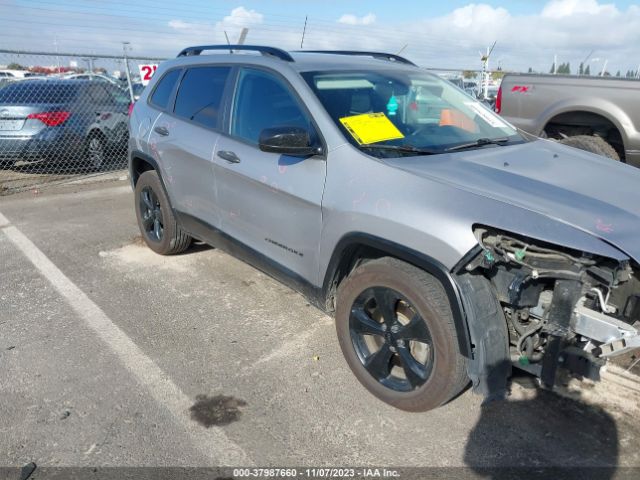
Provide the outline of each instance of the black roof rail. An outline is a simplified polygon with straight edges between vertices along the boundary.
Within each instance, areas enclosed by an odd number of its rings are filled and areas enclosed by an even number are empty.
[[[234,50],[253,51],[259,52],[263,55],[273,56],[292,63],[294,60],[292,56],[287,52],[278,48],[265,46],[247,45],[203,45],[201,46],[194,46],[183,49],[178,55],[178,57],[187,56],[194,56],[199,55],[204,51],[214,50],[227,51],[232,54]]]
[[[415,66],[418,66],[409,60],[401,56],[395,54],[380,52],[361,51],[339,50],[300,50],[300,52],[311,53],[336,54],[339,55],[365,56],[369,56],[378,59],[383,59]]]

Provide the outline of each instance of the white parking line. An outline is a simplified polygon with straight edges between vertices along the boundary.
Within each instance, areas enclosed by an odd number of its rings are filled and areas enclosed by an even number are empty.
[[[190,419],[188,409],[194,403],[118,326],[114,324],[102,310],[78,287],[26,236],[0,213],[0,226],[7,237],[66,300],[73,309],[116,355],[120,361],[136,378],[139,383],[145,386],[155,401],[167,408],[183,428],[192,436],[195,446],[217,466],[244,466],[253,463],[245,451],[228,437],[221,428],[213,427],[206,429]]]

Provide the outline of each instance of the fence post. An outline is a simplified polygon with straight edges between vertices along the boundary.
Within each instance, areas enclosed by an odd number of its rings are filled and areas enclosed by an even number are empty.
[[[135,101],[132,84],[127,53],[126,49],[129,42],[123,42],[124,63],[126,76],[127,80],[128,89],[131,103],[134,103]]]

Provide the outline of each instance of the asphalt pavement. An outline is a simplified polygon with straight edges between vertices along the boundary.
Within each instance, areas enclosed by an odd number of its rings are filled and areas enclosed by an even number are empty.
[[[39,466],[372,466],[467,467],[481,475],[483,466],[573,466],[618,468],[640,466],[640,421],[634,403],[607,403],[607,392],[593,403],[515,384],[509,401],[482,406],[482,399],[468,391],[440,409],[420,414],[405,413],[377,401],[354,379],[339,350],[332,319],[312,307],[304,298],[255,269],[214,248],[198,244],[182,256],[160,257],[142,244],[135,220],[132,193],[126,181],[87,185],[75,185],[0,197],[0,466],[21,466],[33,461]]]

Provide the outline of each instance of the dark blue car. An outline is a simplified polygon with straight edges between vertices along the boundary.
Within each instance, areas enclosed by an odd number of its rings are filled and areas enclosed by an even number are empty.
[[[126,93],[116,86],[90,80],[60,80],[40,79],[15,82],[0,88],[0,165],[10,166],[19,161],[43,161],[60,164],[65,166],[82,162],[85,169],[99,169],[116,159],[125,157],[128,134],[128,115],[129,99]]]

